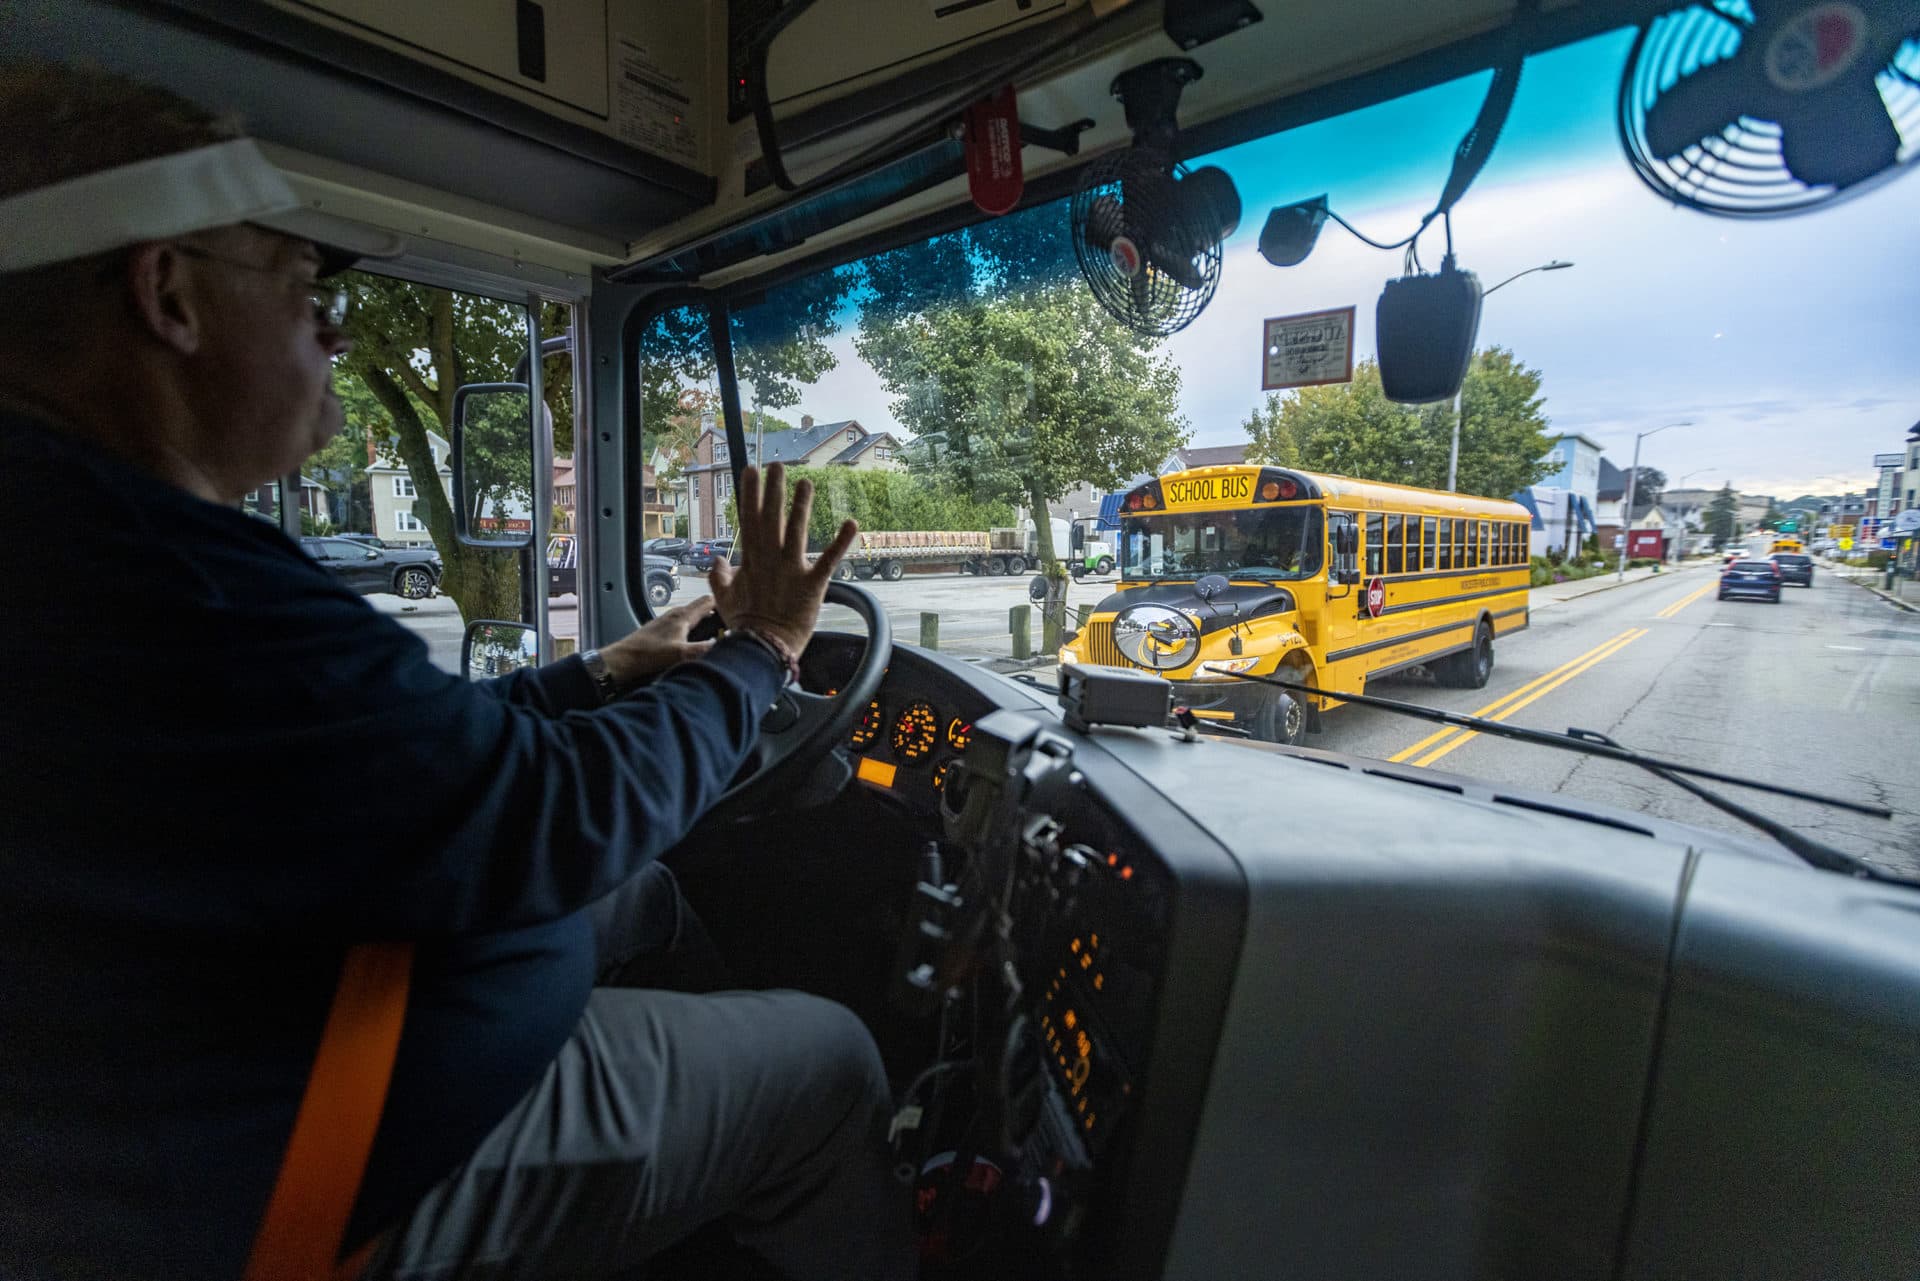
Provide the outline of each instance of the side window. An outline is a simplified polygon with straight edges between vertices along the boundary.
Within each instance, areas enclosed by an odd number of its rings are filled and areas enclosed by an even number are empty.
[[[1405,563],[1404,550],[1403,517],[1397,514],[1387,516],[1387,572],[1394,574],[1403,572]]]
[[[349,298],[344,328],[355,347],[335,363],[334,387],[343,411],[343,430],[302,463],[301,524],[309,534],[353,532],[377,536],[394,546],[436,551],[441,565],[424,589],[418,574],[367,573],[345,581],[365,594],[409,593],[409,608],[390,617],[421,636],[435,665],[458,673],[464,618],[521,619],[518,552],[468,548],[454,540],[451,491],[452,391],[462,383],[525,381],[515,368],[526,352],[527,305],[356,271],[340,276]],[[556,454],[571,455],[571,359],[563,356],[543,365]],[[367,544],[330,537],[325,553],[332,568],[373,568]],[[535,504],[547,505],[546,493],[512,494],[500,518],[533,533]],[[569,308],[549,303],[541,318],[544,334],[567,330]],[[514,565],[513,572],[476,572],[496,559]]]
[[[1422,541],[1424,549],[1421,568],[1430,570],[1438,567],[1437,548],[1437,533],[1438,519],[1433,517],[1424,517],[1422,521]]]
[[[1370,513],[1366,518],[1365,572],[1370,577],[1381,575],[1384,571],[1385,559],[1384,532],[1384,516],[1378,513]]]
[[[1444,571],[1455,568],[1454,556],[1455,542],[1453,536],[1453,522],[1441,519],[1439,531],[1439,557],[1437,568]]]

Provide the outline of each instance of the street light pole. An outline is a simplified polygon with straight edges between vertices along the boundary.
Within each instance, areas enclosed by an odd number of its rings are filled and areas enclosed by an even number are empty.
[[[1457,389],[1453,402],[1453,425],[1446,488],[1450,492],[1456,492],[1457,464],[1464,419],[1462,391]],[[1551,262],[1518,272],[1482,292],[1482,299],[1486,297],[1523,276],[1536,272],[1557,270],[1573,267],[1573,262],[1555,260]]]
[[[1644,437],[1670,428],[1691,425],[1690,420],[1670,424],[1636,434],[1632,465],[1629,472],[1629,482],[1622,514],[1622,544],[1617,564],[1617,582],[1624,582],[1624,571],[1631,549],[1631,533],[1633,517],[1633,507],[1637,482],[1638,461],[1640,454],[1640,442]]]

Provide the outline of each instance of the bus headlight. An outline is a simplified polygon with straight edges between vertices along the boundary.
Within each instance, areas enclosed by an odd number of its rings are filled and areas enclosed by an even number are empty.
[[[1261,660],[1259,656],[1207,661],[1201,665],[1201,673],[1222,674],[1222,675],[1247,672]]]
[[[1198,651],[1200,637],[1199,624],[1189,615],[1162,604],[1141,604],[1122,611],[1113,622],[1113,641],[1124,657],[1138,666],[1157,671],[1171,670],[1186,665]]]

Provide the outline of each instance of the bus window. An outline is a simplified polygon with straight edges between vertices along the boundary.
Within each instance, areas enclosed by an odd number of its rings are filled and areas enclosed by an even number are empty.
[[[1427,517],[1422,519],[1422,551],[1420,564],[1411,568],[1429,571],[1438,567],[1437,535],[1437,518]]]
[[[1438,538],[1438,555],[1437,568],[1444,571],[1454,569],[1454,541],[1451,527],[1453,522],[1442,519],[1439,523]]]
[[[1461,518],[1457,518],[1452,521],[1452,540],[1454,548],[1454,568],[1463,569],[1467,567],[1465,554],[1466,548],[1466,527],[1468,522]]]
[[[1373,513],[1366,516],[1365,553],[1365,572],[1369,578],[1381,575],[1384,571],[1385,556],[1384,539],[1384,517],[1378,513]]]
[[[1387,516],[1387,573],[1397,574],[1404,571],[1404,549],[1403,518],[1397,514]]]

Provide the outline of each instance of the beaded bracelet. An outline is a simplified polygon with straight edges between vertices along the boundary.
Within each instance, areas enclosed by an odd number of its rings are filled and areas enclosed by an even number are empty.
[[[756,627],[749,625],[730,629],[729,634],[750,639],[767,651],[786,672],[786,683],[796,685],[800,683],[800,671],[798,657],[778,638]]]

